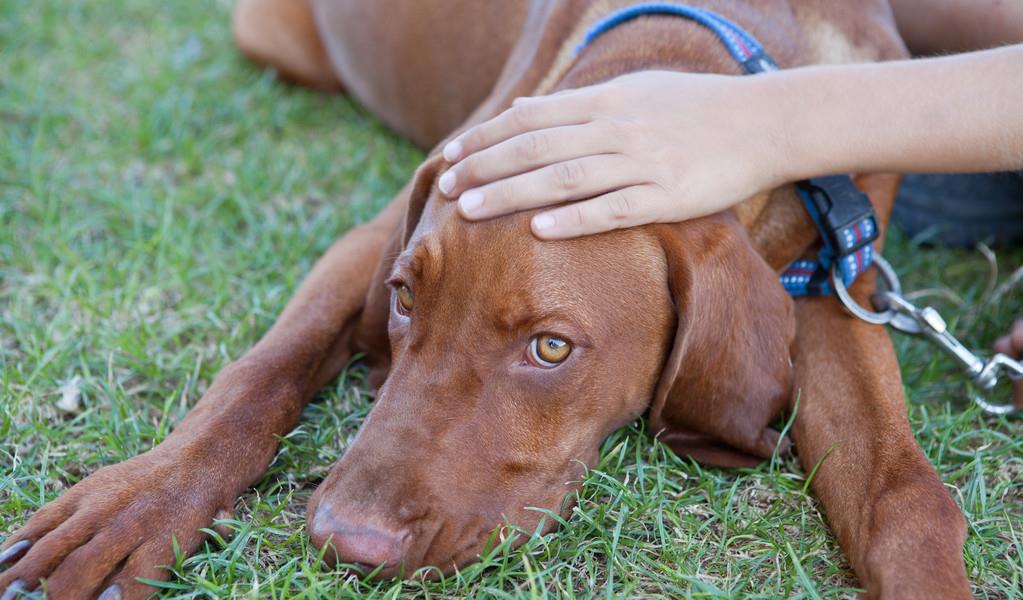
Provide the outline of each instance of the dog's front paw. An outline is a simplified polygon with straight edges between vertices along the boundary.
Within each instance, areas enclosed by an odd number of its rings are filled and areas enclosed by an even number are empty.
[[[231,478],[207,462],[197,460],[196,453],[158,448],[125,462],[103,468],[71,488],[66,494],[38,510],[25,525],[8,539],[0,552],[0,584],[0,600],[18,597],[18,592],[43,588],[50,598],[100,598],[106,600],[148,597],[155,589],[137,579],[166,579],[170,573],[162,566],[174,563],[174,541],[185,554],[195,551],[206,535],[199,529],[209,527],[214,518],[225,518],[233,503],[235,490],[225,482]]]

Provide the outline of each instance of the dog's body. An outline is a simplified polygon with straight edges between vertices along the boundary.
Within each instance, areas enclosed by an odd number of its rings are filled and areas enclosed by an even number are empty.
[[[383,576],[429,564],[447,570],[474,560],[493,528],[506,523],[532,528],[540,515],[526,506],[561,510],[606,435],[649,409],[652,429],[677,452],[714,465],[753,465],[787,443],[769,426],[798,394],[799,406],[791,430],[807,472],[819,465],[812,483],[853,566],[870,595],[892,597],[969,597],[961,553],[965,522],[909,432],[896,358],[885,330],[849,318],[832,298],[789,300],[777,282],[777,273],[811,247],[817,235],[790,185],[749,200],[733,212],[682,224],[649,226],[565,242],[539,242],[529,234],[526,214],[469,225],[436,192],[434,180],[446,166],[435,153],[394,201],[370,223],[351,230],[321,258],[264,340],[226,370],[163,445],[142,456],[101,470],[37,513],[5,546],[31,541],[27,554],[0,576],[0,586],[47,577],[51,591],[89,596],[114,583],[127,598],[147,591],[134,577],[162,577],[157,565],[171,562],[171,533],[186,551],[200,544],[203,528],[266,469],[279,436],[293,427],[304,404],[358,352],[365,354],[378,402],[358,437],[309,502],[312,543],[333,547],[328,557],[383,567]],[[602,36],[575,60],[571,52],[587,26],[627,1],[437,2],[311,0],[311,4],[254,0],[240,4],[235,32],[245,53],[311,86],[345,88],[393,127],[425,147],[507,108],[514,98],[593,84],[622,74],[651,68],[738,74],[738,69],[713,35],[692,22],[670,17],[637,19]],[[884,1],[856,3],[717,0],[697,2],[748,27],[784,68],[811,63],[902,58],[906,54]],[[528,353],[540,333],[571,341],[571,354],[558,368],[540,368]],[[872,174],[856,178],[886,223],[899,178]],[[285,23],[306,45],[269,44],[261,29]],[[874,285],[869,274],[853,285],[853,295],[865,303]]]

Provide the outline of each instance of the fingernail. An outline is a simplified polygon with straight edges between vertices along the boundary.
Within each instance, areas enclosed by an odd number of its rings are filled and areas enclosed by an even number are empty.
[[[439,179],[438,186],[442,193],[449,194],[454,188],[456,180],[455,174],[449,170],[444,173]]]
[[[462,194],[459,200],[459,205],[463,213],[467,214],[471,214],[478,210],[483,205],[483,193],[477,190],[469,190]]]
[[[454,140],[445,145],[443,152],[443,156],[447,161],[452,162],[459,160],[461,158],[462,148],[461,142],[457,140]]]
[[[15,580],[7,587],[2,596],[0,596],[0,600],[13,600],[23,593],[25,589],[24,583],[20,580]]]
[[[119,585],[116,584],[109,587],[99,596],[97,600],[121,600],[122,596],[121,590]]]
[[[12,545],[1,553],[0,554],[0,565],[5,564],[5,563],[16,559],[21,556],[21,554],[28,550],[32,543],[30,540],[22,540]]]
[[[541,231],[551,229],[555,224],[555,218],[547,213],[542,213],[533,217],[532,221],[534,229]]]

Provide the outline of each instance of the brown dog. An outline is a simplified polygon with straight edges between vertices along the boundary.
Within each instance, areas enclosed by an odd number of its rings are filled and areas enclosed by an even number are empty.
[[[223,371],[190,414],[159,447],[137,458],[102,469],[41,510],[7,541],[0,590],[17,580],[32,589],[44,577],[54,597],[89,597],[107,589],[135,599],[151,590],[134,578],[167,576],[158,565],[172,562],[172,533],[183,551],[193,551],[204,537],[200,532],[267,468],[280,436],[295,425],[302,407],[357,352],[365,353],[378,401],[355,441],[310,500],[307,518],[313,544],[330,546],[329,558],[383,568],[382,577],[433,564],[446,571],[475,560],[493,528],[509,523],[528,529],[539,521],[535,506],[561,512],[606,435],[649,410],[651,429],[677,452],[715,466],[752,465],[787,445],[769,425],[801,394],[792,433],[807,471],[822,461],[813,482],[840,542],[871,597],[969,597],[962,555],[965,521],[909,432],[896,358],[885,330],[848,317],[833,298],[791,301],[778,284],[777,273],[811,246],[817,235],[790,186],[751,199],[734,211],[683,224],[649,226],[570,241],[540,242],[529,235],[528,213],[477,224],[461,221],[433,184],[446,165],[434,153],[409,185],[374,221],[350,231],[318,262],[272,329],[250,352]],[[628,1],[449,2],[248,0],[237,8],[235,31],[244,52],[311,86],[346,89],[398,130],[425,146],[508,107],[512,98],[593,84],[621,74],[651,68],[739,73],[712,33],[677,17],[648,17],[629,22],[602,36],[575,60],[570,51],[588,25]],[[819,62],[900,58],[906,55],[885,2],[838,3],[821,0],[698,1],[746,27],[784,67]],[[878,175],[856,178],[886,222],[898,177]],[[852,291],[862,303],[871,295],[873,278],[863,276]]]

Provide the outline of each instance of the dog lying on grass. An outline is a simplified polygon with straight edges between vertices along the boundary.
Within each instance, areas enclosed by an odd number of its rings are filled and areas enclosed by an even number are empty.
[[[676,452],[710,465],[746,467],[786,450],[789,441],[771,426],[800,397],[790,432],[834,530],[870,596],[969,597],[962,555],[965,521],[914,440],[906,420],[897,361],[885,331],[849,318],[832,298],[791,300],[778,284],[777,273],[812,248],[818,235],[790,185],[753,198],[735,210],[683,224],[646,226],[572,241],[540,242],[529,234],[527,213],[483,223],[467,224],[436,190],[436,179],[448,166],[435,151],[394,201],[372,221],[350,231],[318,262],[270,331],[254,348],[223,371],[193,410],[163,443],[144,455],[99,470],[37,513],[4,544],[0,590],[35,589],[43,579],[52,597],[140,598],[153,590],[138,578],[161,579],[173,557],[172,536],[184,553],[196,550],[213,518],[231,511],[236,497],[263,473],[274,456],[278,438],[294,426],[304,405],[359,352],[369,367],[378,402],[355,441],[310,500],[307,521],[313,545],[327,548],[326,557],[392,577],[429,565],[447,573],[476,559],[495,527],[537,528],[542,508],[566,515],[586,465],[595,463],[600,442],[611,432],[647,412],[652,431]],[[672,16],[641,18],[616,28],[576,57],[572,50],[591,23],[627,2],[432,3],[249,0],[236,7],[236,35],[243,52],[310,86],[347,90],[398,131],[427,147],[507,108],[515,97],[579,87],[650,68],[738,73],[738,68],[709,31]],[[698,3],[744,25],[783,66],[842,60],[884,60],[906,56],[885,2],[761,1],[742,3],[721,0]],[[895,175],[857,177],[885,224],[898,186]],[[868,275],[852,287],[853,296],[864,303],[874,288]]]

